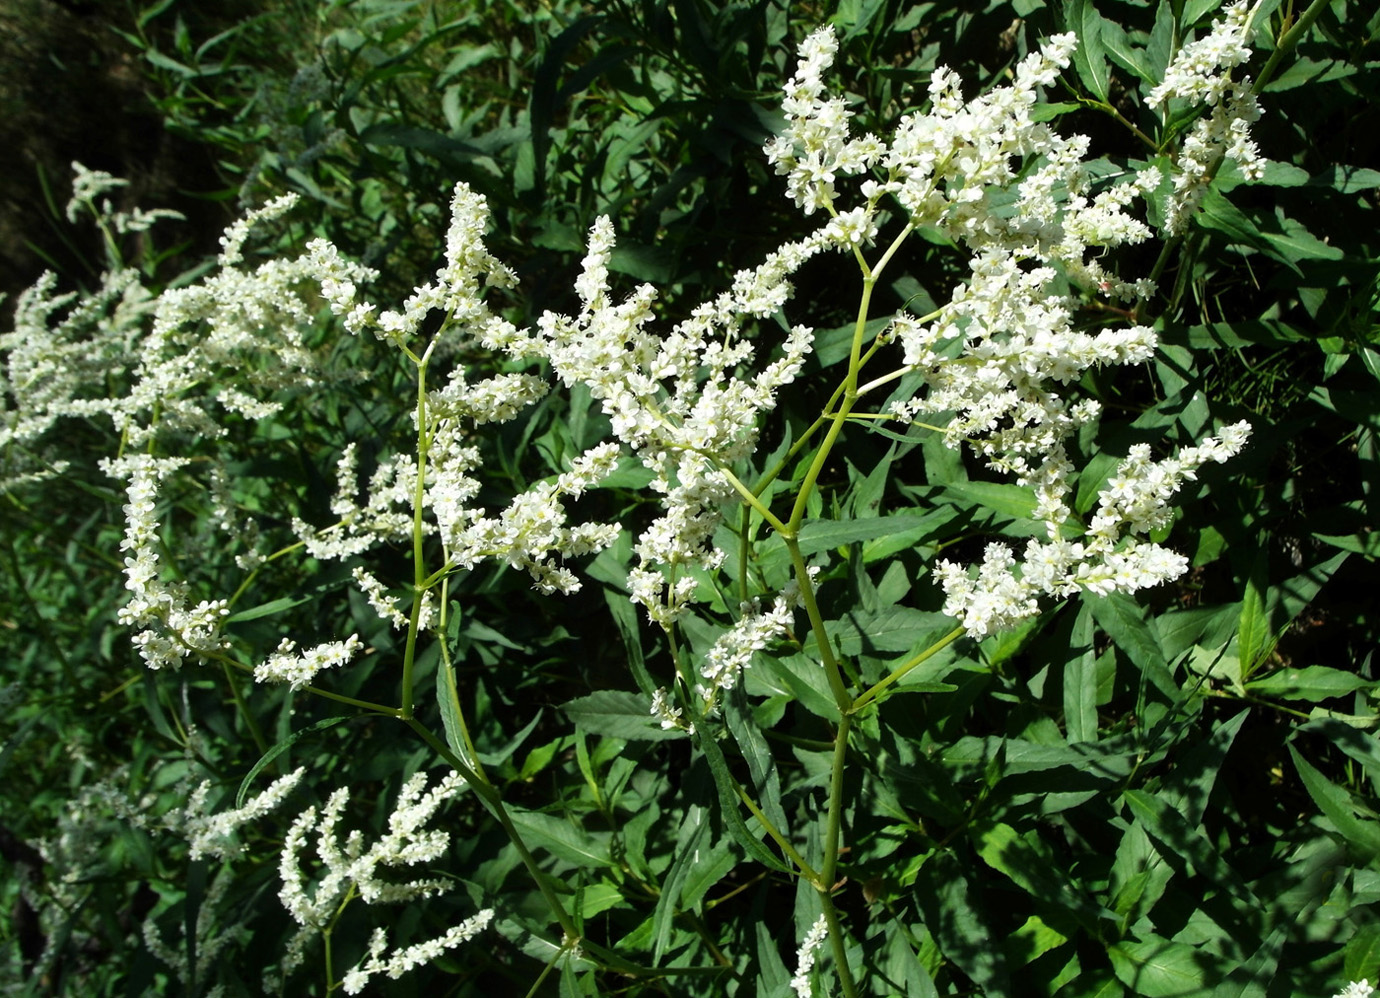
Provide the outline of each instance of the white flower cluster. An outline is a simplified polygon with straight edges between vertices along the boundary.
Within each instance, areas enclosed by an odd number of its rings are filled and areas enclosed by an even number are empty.
[[[538,592],[570,594],[580,589],[580,582],[566,566],[552,563],[552,557],[577,557],[603,550],[616,540],[621,527],[610,523],[568,524],[563,499],[575,499],[616,470],[619,447],[612,442],[597,445],[574,460],[571,468],[551,481],[540,482],[514,498],[496,517],[486,517],[484,509],[462,505],[479,487],[463,473],[479,460],[476,452],[458,445],[438,448],[433,483],[426,494],[440,524],[448,562],[468,569],[484,559],[496,559],[529,573]],[[457,427],[443,424],[436,439],[443,440]]]
[[[1221,75],[1221,70],[1234,68],[1245,63],[1252,55],[1246,35],[1254,12],[1251,0],[1237,0],[1225,8],[1222,17],[1205,37],[1183,45],[1167,68],[1163,80],[1149,93],[1148,104],[1159,107],[1176,98],[1195,104],[1216,104],[1229,92],[1230,80]]]
[[[784,595],[778,595],[769,611],[763,612],[759,599],[741,604],[739,619],[731,628],[718,638],[710,649],[700,670],[705,682],[696,689],[708,709],[712,706],[720,690],[732,689],[740,672],[749,666],[754,653],[765,648],[768,643],[787,631],[792,624],[792,605]]]
[[[119,611],[118,620],[125,626],[144,628],[132,639],[149,669],[179,668],[187,655],[204,656],[221,652],[228,646],[220,634],[221,624],[229,612],[226,600],[202,601],[192,607],[185,583],[163,581],[160,577],[160,560],[156,550],[158,527],[155,502],[159,481],[188,462],[184,459],[158,458],[143,454],[102,462],[102,468],[113,477],[127,479],[126,532],[119,549],[128,552],[125,558],[126,589],[132,594],[128,603]]]
[[[1079,532],[1069,496],[1074,469],[1064,445],[1068,437],[1100,414],[1095,401],[1069,403],[1058,390],[1097,365],[1142,363],[1153,355],[1157,337],[1145,325],[1086,332],[1073,328],[1077,303],[1061,282],[1114,299],[1137,301],[1154,291],[1149,280],[1124,281],[1107,272],[1095,257],[1111,247],[1142,242],[1152,234],[1149,226],[1129,213],[1134,202],[1153,193],[1161,179],[1154,168],[1094,194],[1086,164],[1087,138],[1060,136],[1030,115],[1039,93],[1070,62],[1075,36],[1059,34],[1018,64],[1012,84],[964,101],[955,73],[937,69],[929,84],[930,108],[904,117],[891,140],[850,139],[842,100],[824,97],[820,79],[837,50],[830,28],[822,28],[805,43],[801,68],[787,89],[788,130],[765,148],[798,204],[823,208],[864,232],[883,194],[896,198],[914,226],[932,227],[971,253],[971,276],[936,315],[922,321],[900,312],[884,334],[902,347],[906,371],[921,375],[923,392],[891,402],[889,413],[908,422],[924,412],[946,417],[945,440],[952,447],[969,446],[993,468],[1034,489],[1047,540],[1030,542],[1022,560],[1003,545],[990,545],[974,578],[965,567],[941,561],[936,572],[947,597],[946,608],[976,637],[1036,613],[1039,595],[1136,590],[1180,575],[1187,565],[1182,558],[1140,538],[1168,520],[1167,500],[1202,462],[1225,460],[1245,443],[1245,424],[1157,465],[1138,450],[1124,465],[1082,542],[1065,539]],[[874,169],[885,174],[861,182],[862,210],[840,211],[836,177]]]
[[[444,341],[454,346],[497,338],[506,342],[511,325],[488,309],[480,294],[481,284],[508,289],[518,283],[514,273],[489,252],[482,241],[488,217],[486,199],[461,182],[455,186],[451,204],[451,221],[447,234],[445,259],[434,280],[417,288],[404,304],[402,311],[386,310],[380,313],[374,304],[356,301],[358,277],[341,259],[335,247],[322,239],[308,245],[308,254],[316,261],[323,294],[335,314],[343,316],[346,329],[354,334],[369,329],[377,338],[405,347],[414,339],[422,321],[434,308],[447,317],[447,335]]]
[[[452,771],[433,788],[427,791],[427,774],[418,772],[403,785],[388,821],[388,831],[367,849],[361,832],[351,831],[343,845],[338,841],[338,828],[350,795],[344,787],[333,792],[320,812],[313,806],[298,816],[287,834],[278,867],[283,883],[278,896],[300,928],[289,941],[278,972],[283,979],[302,963],[306,943],[330,923],[342,904],[342,899],[352,888],[367,904],[394,903],[435,896],[449,891],[451,882],[431,877],[396,883],[381,878],[382,869],[414,866],[438,859],[449,848],[450,832],[423,829],[442,804],[465,787],[464,779]],[[315,831],[316,853],[325,870],[316,882],[303,871],[301,856]]]
[[[694,724],[683,719],[683,710],[674,705],[668,692],[663,688],[658,688],[653,693],[650,714],[658,719],[663,730],[681,729],[693,734],[695,730]]]
[[[45,453],[45,437],[61,418],[84,416],[89,408],[99,405],[109,383],[118,382],[137,360],[134,344],[141,323],[153,309],[153,300],[140,281],[138,270],[113,268],[102,275],[100,287],[85,296],[55,293],[57,277],[48,272],[16,299],[13,329],[0,335],[0,490],[7,490],[60,473],[67,466],[57,453]]]
[[[127,186],[129,182],[102,171],[89,169],[79,162],[73,161],[71,165],[74,174],[72,195],[66,207],[66,216],[69,222],[75,223],[83,208],[94,216],[102,229],[112,228],[118,234],[145,232],[160,219],[184,219],[181,213],[167,209],[143,210],[136,207],[128,212],[115,210],[110,201],[101,196]]]
[[[275,652],[266,660],[254,668],[254,677],[257,682],[268,683],[289,683],[292,690],[296,690],[311,683],[317,674],[326,669],[346,664],[364,647],[357,634],[352,634],[347,640],[324,642],[298,653],[295,641],[284,636]]]
[[[1368,984],[1368,980],[1364,980],[1357,982],[1352,982],[1338,994],[1333,998],[1368,998],[1373,993],[1374,988]]]
[[[253,269],[241,268],[244,240],[255,225],[280,217],[294,205],[296,196],[288,195],[273,201],[231,226],[223,237],[218,271],[192,285],[165,290],[157,300],[152,331],[141,340],[134,384],[127,396],[92,403],[89,413],[108,412],[131,446],[144,446],[156,432],[178,430],[217,438],[226,432],[214,413],[216,408],[254,421],[277,412],[283,404],[277,396],[290,389],[320,386],[330,382],[317,352],[306,345],[305,332],[311,329],[316,306],[307,289],[323,276],[357,280],[372,276],[370,269],[336,259],[328,272],[311,253],[292,259],[269,259]],[[197,388],[214,382],[227,385],[214,394]],[[350,371],[348,378],[358,379],[362,373]]]
[[[965,567],[941,559],[935,570],[946,596],[944,612],[961,620],[966,630],[976,638],[1012,625],[1037,612],[1040,595],[1067,596],[1083,591],[1101,595],[1134,591],[1177,578],[1187,570],[1188,559],[1142,537],[1168,524],[1172,516],[1168,503],[1184,482],[1195,480],[1197,469],[1207,462],[1223,463],[1241,450],[1250,430],[1245,422],[1224,427],[1219,438],[1209,438],[1162,461],[1151,461],[1149,445],[1137,444],[1099,494],[1099,505],[1082,540],[1071,540],[1063,535],[1063,523],[1072,516],[1062,503],[1048,502],[1045,517],[1047,540],[1030,539],[1020,564],[1007,546],[990,544],[975,579]]]
[[[826,916],[820,915],[816,920],[800,945],[797,955],[797,970],[790,983],[798,998],[811,998],[813,990],[810,976],[815,964],[817,951],[828,937],[828,926]]]
[[[357,966],[348,971],[342,980],[342,987],[346,994],[359,994],[372,976],[383,975],[395,980],[410,970],[429,963],[447,951],[476,936],[491,923],[495,914],[494,909],[483,909],[474,916],[449,929],[439,937],[407,947],[398,948],[385,957],[388,945],[386,932],[381,928],[375,929],[366,955]]]
[[[341,560],[361,553],[381,543],[403,540],[411,536],[413,528],[412,504],[417,473],[416,459],[410,454],[397,454],[380,462],[369,480],[365,501],[361,504],[356,497],[359,492],[357,450],[353,441],[343,450],[336,467],[337,488],[331,502],[331,511],[340,519],[328,527],[318,530],[299,518],[293,518],[293,531],[303,542],[308,553],[321,560]]]
[[[1251,22],[1257,5],[1245,0],[1232,3],[1207,36],[1183,46],[1167,69],[1164,79],[1150,94],[1146,103],[1153,107],[1165,107],[1174,98],[1185,102],[1190,107],[1209,105],[1211,112],[1197,120],[1181,146],[1174,178],[1174,191],[1166,207],[1166,229],[1173,234],[1183,229],[1206,190],[1212,171],[1224,158],[1234,161],[1247,179],[1259,179],[1264,169],[1264,161],[1250,133],[1250,125],[1260,117],[1260,108],[1248,78],[1232,81],[1229,71],[1247,62],[1251,53],[1248,43]]]
[[[387,593],[382,583],[371,573],[357,565],[352,572],[352,576],[366,597],[371,607],[381,619],[388,620],[395,629],[405,630],[409,623],[408,616],[402,611],[398,598]]]
[[[195,924],[191,927],[195,943],[196,964],[194,974],[187,958],[191,949],[185,942],[188,926],[183,922],[181,934],[184,941],[181,945],[170,944],[162,935],[154,917],[144,920],[141,936],[151,954],[170,968],[185,987],[190,986],[194,980],[204,984],[212,974],[218,960],[231,944],[243,943],[250,935],[245,924],[247,915],[227,923],[220,920],[226,909],[226,899],[236,879],[235,871],[229,866],[223,866],[212,879],[198,906]],[[225,995],[225,985],[218,984],[201,992],[206,998]]]
[[[884,151],[880,142],[871,134],[850,140],[847,125],[852,115],[841,96],[824,97],[822,74],[832,65],[838,49],[837,39],[831,29],[820,29],[809,36],[800,48],[800,63],[795,74],[787,84],[782,108],[792,123],[789,130],[768,144],[766,150],[769,162],[775,165],[778,174],[788,176],[788,195],[808,214],[833,205],[835,180],[841,176],[854,175],[870,169]],[[844,230],[864,232],[854,224],[844,224]]]
[[[602,444],[575,459],[570,470],[515,497],[497,517],[469,505],[481,488],[472,474],[482,459],[469,437],[472,426],[509,420],[549,391],[547,382],[530,374],[500,373],[479,382],[467,382],[463,368],[455,368],[444,388],[428,392],[422,411],[426,449],[424,503],[436,519],[424,529],[439,530],[448,564],[468,569],[485,559],[497,559],[528,572],[541,593],[573,593],[580,581],[553,557],[574,557],[603,550],[618,536],[618,525],[598,523],[569,526],[562,500],[577,497],[617,469],[618,445]],[[401,311],[378,311],[374,304],[358,302],[354,280],[327,276],[322,282],[322,294],[352,333],[367,329],[410,352],[415,345],[425,358],[472,346],[504,350],[519,359],[533,355],[534,340],[488,308],[481,295],[483,286],[512,287],[516,276],[487,250],[482,239],[488,218],[486,199],[462,183],[454,189],[445,260],[434,281],[414,290]],[[354,453],[350,450],[341,460],[337,498],[332,508],[341,522],[317,533],[299,522],[298,531],[318,557],[343,557],[361,552],[380,540],[408,537],[413,529],[417,463],[403,454],[379,466],[362,507],[354,501]],[[424,346],[413,343],[423,318],[434,309],[446,316],[438,336]],[[342,269],[334,246],[319,240],[309,247],[325,274]],[[361,580],[366,593],[383,615],[397,622],[396,612]]]
[[[212,784],[209,780],[203,782],[190,793],[185,804],[168,812],[162,819],[163,826],[187,838],[190,846],[188,859],[195,860],[208,856],[224,859],[243,848],[234,843],[232,837],[239,828],[275,809],[299,784],[306,770],[300,767],[292,772],[275,780],[270,786],[238,808],[216,813],[209,812],[206,803]]]
[[[965,104],[960,94],[958,76],[945,68],[936,69],[928,86],[932,110],[903,118],[889,144],[871,134],[849,139],[849,114],[841,97],[823,97],[822,75],[832,64],[838,47],[832,28],[826,26],[813,33],[802,45],[802,65],[787,87],[783,107],[788,119],[787,131],[767,144],[764,151],[779,173],[788,177],[788,194],[808,213],[822,206],[838,219],[850,243],[869,237],[878,201],[884,194],[894,195],[916,225],[937,224],[974,235],[997,222],[986,201],[984,188],[1014,179],[1011,159],[1045,152],[1059,141],[1047,127],[1029,120],[1039,87],[1053,82],[1059,68],[1066,66],[1075,41],[1072,34],[1060,35],[1018,64],[1014,86],[994,90]],[[841,176],[868,173],[877,165],[885,170],[886,180],[867,179],[860,187],[866,204],[850,213],[838,211],[835,181]]]
[[[792,592],[778,595],[769,611],[763,611],[759,598],[740,604],[740,618],[713,643],[700,667],[701,682],[695,685],[698,714],[711,715],[717,710],[719,691],[733,689],[741,672],[749,666],[753,655],[790,629],[799,591],[793,587]],[[653,694],[650,714],[658,718],[663,729],[681,729],[693,734],[695,730],[694,722],[684,719],[682,709],[674,706],[671,697],[665,689],[656,689]]]
[[[576,287],[584,308],[575,318],[545,312],[538,324],[543,350],[564,385],[585,384],[611,420],[614,435],[656,474],[651,488],[663,495],[663,514],[642,533],[634,547],[641,563],[628,577],[633,600],[645,606],[652,620],[669,627],[693,596],[694,583],[684,574],[669,588],[661,568],[717,567],[723,556],[710,542],[721,517],[720,507],[736,495],[719,470],[751,454],[757,442],[759,415],[774,408],[779,390],[794,380],[812,346],[812,329],[793,327],[783,345],[782,354],[750,378],[738,377],[738,371],[759,348],[739,335],[745,317],[765,318],[777,312],[792,292],[787,278],[807,260],[835,242],[824,228],[801,242],[785,244],[755,269],[737,273],[731,290],[694,309],[690,317],[662,336],[648,329],[657,292],[649,285],[641,285],[621,304],[612,299],[607,275],[615,238],[610,220],[602,217],[591,228],[589,246]]]

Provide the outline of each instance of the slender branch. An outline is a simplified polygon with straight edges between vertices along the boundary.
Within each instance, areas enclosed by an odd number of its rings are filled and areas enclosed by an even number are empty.
[[[820,893],[829,932],[829,936],[843,992],[846,998],[858,998],[859,993],[847,959],[847,951],[842,926],[831,896],[827,893]]]
[[[938,641],[897,668],[854,700],[848,710],[849,714],[856,713],[915,668],[946,647],[965,633],[965,629],[961,626],[955,628]]]
[[[234,672],[228,664],[222,662],[222,666],[227,683],[230,689],[238,711],[249,729],[251,736],[260,755],[266,754],[269,748],[261,729],[249,708],[237,681]]]
[[[569,914],[556,896],[543,872],[510,817],[500,794],[487,780],[461,760],[456,753],[425,726],[412,717],[403,717],[403,721],[464,778],[494,817],[498,820],[548,904],[555,919],[560,925],[567,941],[580,939],[581,935]]]
[[[1323,11],[1330,6],[1329,0],[1313,0],[1294,25],[1285,32],[1278,40],[1274,50],[1252,84],[1253,93],[1259,94],[1272,78],[1283,58],[1292,52],[1298,42],[1311,27]]]
[[[821,614],[814,596],[813,585],[808,568],[799,547],[798,540],[793,536],[785,536],[786,545],[793,563],[802,602],[809,618],[831,690],[841,714],[846,714],[852,702],[843,681],[839,664],[834,655],[831,642]]]
[[[817,887],[822,881],[821,875],[813,869],[775,826],[741,785],[734,779],[733,786],[740,799],[791,862],[797,866],[806,880]]]
[[[728,469],[724,468],[720,471],[729,482],[739,493],[748,505],[760,515],[780,533],[785,534],[788,530],[787,526],[768,509],[755,494]]]
[[[428,452],[428,438],[426,414],[426,360],[417,360],[417,415],[418,429],[416,478],[413,501],[413,552],[414,574],[413,597],[404,654],[400,704],[402,719],[411,719],[413,707],[413,674],[417,640],[420,629],[422,604],[425,597],[426,570],[425,565],[423,512],[425,500],[425,482]]]

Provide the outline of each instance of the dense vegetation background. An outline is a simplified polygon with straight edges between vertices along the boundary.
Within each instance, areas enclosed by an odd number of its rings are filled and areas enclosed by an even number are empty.
[[[838,903],[865,994],[1326,996],[1351,980],[1380,978],[1380,744],[1376,744],[1380,433],[1380,12],[1341,1],[1305,8],[1316,19],[1276,64],[1271,47],[1306,10],[1289,2],[1264,4],[1251,72],[1272,64],[1254,134],[1271,164],[1260,184],[1223,172],[1163,273],[1151,313],[1163,345],[1152,363],[1085,375],[1079,388],[1105,405],[1085,500],[1134,442],[1188,447],[1212,426],[1248,418],[1255,434],[1243,456],[1203,473],[1168,536],[1193,564],[1179,583],[1137,595],[1069,599],[1013,633],[957,644],[853,733]],[[18,293],[51,268],[65,290],[93,289],[109,261],[100,237],[64,219],[72,159],[130,180],[116,207],[172,208],[183,213],[120,247],[154,290],[205,274],[222,229],[248,208],[290,191],[303,202],[258,242],[258,260],[322,236],[381,272],[371,296],[400,302],[441,259],[451,187],[462,179],[489,198],[489,249],[516,269],[521,291],[505,304],[515,323],[570,307],[588,226],[607,213],[620,233],[612,268],[626,288],[648,280],[677,319],[781,243],[810,231],[762,156],[802,37],[829,20],[843,39],[835,76],[865,126],[885,130],[920,103],[931,71],[947,64],[972,92],[1004,83],[1013,64],[1056,30],[1078,31],[1084,55],[1048,94],[1060,130],[1086,132],[1106,174],[1171,153],[1175,123],[1143,142],[1151,118],[1140,103],[1172,48],[1218,16],[1217,3],[897,2],[424,2],[420,0],[98,3],[7,0],[0,8],[0,261],[7,325]],[[647,722],[644,700],[669,675],[667,639],[627,602],[628,541],[582,570],[591,581],[574,597],[540,597],[518,573],[482,568],[455,580],[446,640],[477,748],[590,944],[570,960],[497,822],[470,796],[447,811],[455,897],[386,913],[419,938],[493,904],[498,931],[387,986],[389,994],[772,994],[788,992],[794,950],[817,914],[808,888],[749,849],[725,811],[726,774],[768,796],[814,850],[834,728],[794,678],[767,668],[724,708],[729,737],[712,754]],[[0,845],[8,994],[254,994],[290,923],[277,902],[277,855],[291,815],[254,822],[226,885],[168,829],[133,827],[122,809],[169,814],[201,778],[212,779],[226,809],[269,747],[289,741],[265,772],[306,765],[313,775],[291,812],[350,785],[359,827],[382,827],[402,775],[442,760],[399,726],[324,700],[244,688],[211,670],[147,673],[122,628],[124,497],[94,465],[118,445],[109,424],[66,422],[44,453],[69,469],[0,495]],[[828,559],[819,592],[840,647],[866,679],[947,628],[929,572],[936,553],[973,562],[990,536],[1021,537],[1022,512],[980,466],[933,442],[858,432],[821,477],[821,505],[854,527],[817,540]],[[289,418],[230,429],[241,505],[266,533],[302,514],[324,523],[343,442],[367,436],[375,456],[408,446],[407,373],[379,343],[333,336],[323,321],[312,346],[373,377]],[[284,558],[256,574],[236,640],[271,650],[278,634],[363,637],[376,654],[353,667],[340,692],[386,701],[400,640],[364,606],[342,565]],[[806,265],[793,307],[819,329],[820,349],[762,444],[767,452],[812,422],[836,383],[858,294],[857,275],[833,256]],[[597,406],[577,394],[547,397],[533,418],[496,434],[483,487],[500,497],[553,473],[607,430]],[[876,294],[873,316],[943,304],[967,270],[951,246],[915,239]],[[206,528],[205,495],[171,494],[170,535],[188,546],[207,599],[240,574]],[[581,500],[589,517],[645,526],[654,514],[631,480]],[[194,968],[198,945],[217,938],[217,961],[180,979],[144,940],[146,921]],[[943,512],[909,534],[855,526],[900,511]],[[341,923],[338,971],[363,953],[371,923]],[[283,993],[322,993],[317,952]],[[1130,248],[1123,265],[1147,273],[1156,250]],[[430,701],[417,711],[441,731],[441,707]],[[383,559],[407,578],[407,550]],[[441,675],[434,645],[417,666]]]

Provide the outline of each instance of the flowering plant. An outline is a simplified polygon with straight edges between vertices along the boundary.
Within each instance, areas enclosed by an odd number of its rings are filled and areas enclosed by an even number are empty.
[[[181,791],[124,812],[160,811],[145,832],[185,831],[187,864],[220,863],[209,889],[164,902],[146,921],[145,948],[189,994],[210,988],[217,956],[251,932],[279,940],[252,983],[282,994],[310,980],[353,994],[428,968],[451,973],[449,951],[483,933],[497,949],[485,972],[519,975],[521,953],[560,971],[562,992],[598,994],[617,978],[656,988],[683,977],[703,992],[887,993],[1010,992],[1013,969],[1038,962],[1051,994],[1194,994],[1255,987],[1278,973],[1288,920],[1176,919],[1176,874],[1254,911],[1271,885],[1223,859],[1203,812],[1245,710],[1169,761],[1212,696],[1250,703],[1374,693],[1375,681],[1342,671],[1277,668],[1268,600],[1252,580],[1227,612],[1146,611],[1130,595],[1178,584],[1217,555],[1203,536],[1184,554],[1173,503],[1245,457],[1250,421],[1216,417],[1183,375],[1170,267],[1194,232],[1221,222],[1222,178],[1263,181],[1272,165],[1251,133],[1262,83],[1312,20],[1279,30],[1255,82],[1242,72],[1267,25],[1261,4],[1235,3],[1198,30],[1174,17],[1171,44],[1131,37],[1080,4],[981,93],[941,65],[886,127],[868,127],[830,77],[844,43],[833,26],[805,37],[764,158],[804,222],[697,305],[683,290],[621,283],[617,215],[589,224],[572,296],[523,306],[520,272],[490,247],[493,201],[469,181],[454,183],[435,275],[394,297],[380,275],[322,236],[256,257],[253,240],[300,211],[300,197],[278,196],[226,230],[213,271],[156,293],[116,257],[99,291],[73,305],[48,278],[22,299],[6,339],[3,487],[16,496],[70,472],[49,454],[63,420],[110,428],[99,467],[122,491],[120,624],[130,629],[154,716],[183,746]],[[1084,102],[1122,121],[1153,155],[1098,161],[1045,95],[1073,77]],[[1348,849],[1372,848],[1376,835],[1349,797],[1289,744],[1299,781]],[[79,168],[74,206],[92,213],[111,244],[159,219],[98,202],[115,179]],[[852,320],[834,330],[811,328],[805,283],[822,273],[851,300]],[[1374,755],[1347,738],[1375,720],[1371,701],[1349,714],[1319,706],[1311,722],[1367,767]],[[1109,418],[1108,372],[1155,368],[1129,428]],[[232,895],[239,865],[252,865],[284,909],[250,929],[250,900]],[[1108,51],[1140,77],[1144,133],[1108,91]],[[904,274],[923,244],[943,253],[954,279],[942,295]],[[542,655],[580,665],[580,689],[540,695]],[[354,748],[288,769],[297,745],[335,732]],[[981,868],[1032,903],[1016,920],[992,906]],[[759,910],[781,896],[795,898],[784,949]],[[188,775],[201,769],[239,774],[238,800]],[[713,925],[705,916],[754,890],[758,909]],[[566,619],[602,598],[615,633]],[[209,744],[204,728],[252,747],[252,766]],[[980,734],[980,692],[1012,709]],[[368,910],[385,903],[409,913],[388,929]],[[257,828],[292,802],[296,815],[276,834]],[[1050,871],[1096,866],[1072,884]],[[266,769],[281,775],[246,801]],[[781,958],[799,939],[794,977]]]

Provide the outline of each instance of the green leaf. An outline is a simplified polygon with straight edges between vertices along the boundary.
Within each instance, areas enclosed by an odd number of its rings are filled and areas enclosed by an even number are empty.
[[[610,832],[590,832],[573,824],[569,820],[537,812],[524,810],[510,805],[508,809],[510,818],[529,845],[544,849],[556,857],[581,868],[614,866],[609,847],[611,838]]]
[[[985,899],[979,892],[970,873],[951,850],[934,856],[921,867],[916,882],[916,901],[922,913],[925,925],[939,944],[941,951],[982,989],[993,995],[1010,995],[1010,977],[1004,951],[990,942],[998,936]]]
[[[580,897],[580,916],[586,920],[621,904],[626,904],[621,890],[615,885],[601,882],[585,886]]]
[[[710,827],[702,808],[692,805],[686,813],[686,818],[680,827],[673,861],[662,883],[652,920],[653,953],[652,964],[657,966],[670,939],[674,917],[677,912],[682,884],[699,855],[701,842]]]
[[[459,697],[455,679],[453,664],[444,661],[436,671],[436,694],[447,742],[450,748],[463,760],[469,761],[469,748],[464,744],[462,717],[460,712]]]
[[[889,934],[885,970],[887,979],[904,983],[904,995],[908,998],[938,998],[938,992],[932,977],[902,932],[894,931]]]
[[[1344,790],[1329,781],[1300,755],[1293,745],[1288,745],[1295,766],[1309,794],[1320,809],[1347,842],[1368,860],[1380,854],[1380,823],[1365,820],[1356,816],[1350,795]]]
[[[1380,780],[1380,742],[1372,736],[1362,733],[1355,724],[1333,717],[1321,717],[1305,723],[1298,730],[1322,734],[1347,755],[1361,763],[1373,780]]]
[[[1096,10],[1091,0],[1070,0],[1065,7],[1065,18],[1068,29],[1077,35],[1078,45],[1073,54],[1074,66],[1081,81],[1102,103],[1107,103],[1109,92],[1109,74],[1106,55],[1102,42],[1103,19]]]
[[[1045,923],[1038,915],[1031,915],[1026,919],[1025,923],[1002,941],[1009,960],[1013,966],[1022,966],[1030,963],[1045,953],[1067,942],[1068,937]]]
[[[243,778],[235,799],[235,809],[241,808],[253,781],[263,770],[298,741],[307,735],[326,730],[352,719],[348,716],[336,716],[326,718],[299,730],[270,748],[251,768]]]
[[[1336,190],[1342,193],[1348,194],[1380,187],[1380,170],[1337,165],[1316,175],[1310,183]]]
[[[739,800],[733,779],[713,731],[703,731],[697,741],[707,762],[718,793],[725,826],[734,840],[746,850],[751,857],[771,869],[783,873],[792,873],[791,869],[763,844],[759,833],[752,832],[742,817],[743,804]]]
[[[1343,978],[1350,981],[1375,980],[1380,977],[1380,926],[1372,923],[1358,928],[1344,950],[1344,967]]]
[[[1192,946],[1155,937],[1120,943],[1107,950],[1116,976],[1139,998],[1187,998],[1211,993],[1207,987],[1202,954]]]
[[[746,672],[746,690],[753,695],[785,695],[798,702],[800,706],[817,716],[836,724],[841,716],[821,664],[808,654],[758,656],[753,667]]]
[[[1243,675],[1248,677],[1269,654],[1274,646],[1264,602],[1253,575],[1247,580],[1245,594],[1242,601],[1237,632],[1238,657]]]
[[[501,765],[509,759],[521,746],[536,728],[546,708],[541,707],[522,729],[505,744],[496,750],[484,751],[477,751],[480,761],[486,765],[495,766]],[[458,710],[458,699],[455,703]]]
[[[999,822],[972,825],[970,832],[979,855],[989,866],[1005,875],[1032,897],[1040,898],[1042,903],[1055,905],[1069,912],[1091,932],[1096,933],[1103,927],[1099,924],[1111,915],[1095,902],[1081,894],[1067,877],[1061,876],[1049,857],[1009,825]]]
[[[566,703],[559,707],[582,731],[630,740],[668,740],[688,737],[687,731],[677,728],[663,729],[658,719],[651,714],[651,698],[640,693],[611,690],[602,690]]]
[[[1131,789],[1123,792],[1122,796],[1136,817],[1151,836],[1172,854],[1180,856],[1189,862],[1198,874],[1229,893],[1249,909],[1258,909],[1261,904],[1238,874],[1226,862],[1199,829],[1190,826],[1179,812],[1168,803],[1145,791]]]
[[[844,656],[851,657],[867,652],[909,652],[922,642],[928,642],[951,631],[954,625],[953,619],[942,613],[921,611],[911,607],[891,606],[874,613],[853,613],[844,619],[826,622],[826,629],[837,651]]]
[[[1057,993],[1058,998],[1123,998],[1126,992],[1120,983],[1106,971],[1081,974]]]
[[[770,821],[779,829],[789,828],[789,823],[781,803],[782,792],[780,776],[766,739],[753,716],[743,688],[739,686],[727,693],[723,707],[724,719],[748,766],[752,781],[752,789],[756,800]]]
[[[1098,683],[1094,642],[1094,619],[1090,608],[1085,602],[1079,609],[1070,637],[1069,653],[1063,672],[1063,706],[1066,738],[1070,743],[1096,741],[1098,729],[1097,701]]]
[[[143,54],[146,60],[151,64],[159,68],[167,70],[185,78],[191,78],[200,75],[200,70],[189,67],[153,49],[146,49]]]
[[[291,598],[283,597],[231,615],[222,622],[227,625],[256,619],[275,614],[308,602],[312,597]]]
[[[799,534],[799,543],[802,554],[810,554],[846,546],[853,543],[884,537],[932,525],[935,521],[931,516],[916,514],[895,514],[864,519],[844,520],[810,520],[803,525]]]
[[[1246,962],[1232,970],[1226,979],[1221,982],[1213,992],[1213,998],[1265,998],[1276,973],[1284,943],[1288,937],[1291,926],[1285,923],[1275,926],[1255,952]]]
[[[627,656],[627,664],[640,690],[647,696],[650,710],[650,698],[656,686],[646,668],[637,618],[637,607],[623,594],[604,588],[604,602],[617,628]]]
[[[1125,30],[1118,23],[1103,19],[1101,26],[1100,38],[1107,55],[1120,66],[1145,81],[1155,84],[1160,81],[1152,67],[1145,49],[1134,44]]]
[[[1172,699],[1177,699],[1178,690],[1161,649],[1145,620],[1144,612],[1129,595],[1114,593],[1103,597],[1084,595],[1084,600],[1091,610],[1098,625],[1141,671],[1154,686]]]
[[[757,919],[755,923],[756,947],[758,973],[756,993],[761,998],[790,998],[794,993],[790,986],[791,974],[780,955],[772,929],[768,927],[765,920]]]
[[[1361,689],[1374,689],[1380,684],[1352,673],[1324,666],[1310,666],[1303,668],[1286,668],[1247,683],[1246,688],[1252,695],[1297,700],[1318,701],[1347,695]]]
[[[1207,738],[1186,752],[1176,746],[1174,769],[1163,782],[1158,797],[1189,824],[1196,827],[1203,819],[1217,779],[1222,772],[1227,755],[1242,727],[1250,714],[1250,710],[1242,710],[1232,717],[1215,725]]]
[[[998,483],[978,482],[964,482],[947,485],[944,491],[946,497],[955,497],[960,503],[994,511],[1016,520],[1031,520],[1038,504],[1033,490],[1029,487]]]

